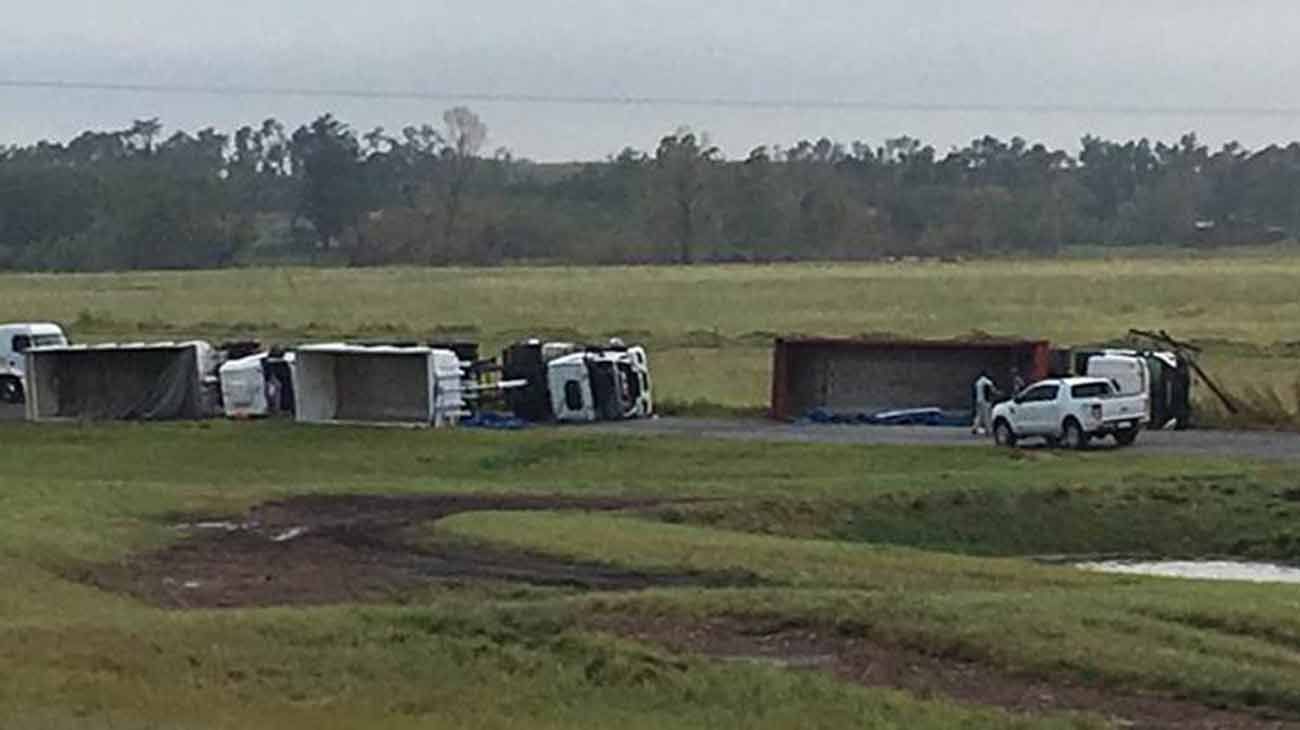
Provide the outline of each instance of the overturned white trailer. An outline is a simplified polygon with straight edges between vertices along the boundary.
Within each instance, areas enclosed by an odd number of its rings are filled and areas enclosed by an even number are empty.
[[[215,403],[214,391],[217,360],[212,347],[205,341],[86,345],[68,345],[30,349],[25,353],[27,388],[26,416],[32,421],[79,420],[176,420],[205,418],[213,414]]]
[[[464,415],[466,410],[462,365],[454,351],[424,347],[365,346],[334,343],[302,346],[296,349],[292,366],[296,421],[304,423],[330,424],[453,425]]]

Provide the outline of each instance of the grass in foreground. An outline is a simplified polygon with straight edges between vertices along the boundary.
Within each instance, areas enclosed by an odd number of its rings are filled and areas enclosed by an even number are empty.
[[[752,570],[786,590],[731,591],[629,598],[603,606],[659,614],[754,616],[772,620],[820,622],[894,641],[984,661],[1016,671],[1072,673],[1120,687],[1170,690],[1203,699],[1247,705],[1264,704],[1300,712],[1300,658],[1292,649],[1300,640],[1300,586],[1228,586],[1089,575],[1065,568],[815,540],[752,536],[698,527],[668,526],[618,516],[467,514],[439,522],[438,531],[530,551],[651,569]]]
[[[578,627],[586,614],[741,615],[828,625],[1040,675],[1064,674],[1122,686],[1168,689],[1205,701],[1299,709],[1300,591],[1286,588],[1187,584],[1077,574],[1067,569],[863,543],[864,534],[851,541],[754,535],[726,529],[594,515],[464,515],[433,527],[439,533],[639,566],[732,567],[760,574],[769,584],[756,589],[690,589],[566,599],[521,597],[504,602],[452,590],[418,606],[167,613],[63,579],[63,568],[84,561],[112,561],[177,538],[168,526],[176,513],[233,514],[261,501],[303,493],[459,492],[617,494],[722,497],[762,522],[773,518],[757,505],[793,499],[815,506],[807,530],[818,535],[827,505],[870,506],[873,499],[905,494],[942,504],[945,496],[974,490],[1003,495],[1112,489],[1182,477],[1279,491],[1299,482],[1294,467],[1186,459],[1164,460],[1102,454],[1012,455],[997,450],[828,446],[616,438],[563,429],[510,434],[298,428],[283,423],[0,428],[0,447],[23,465],[0,474],[0,716],[0,725],[36,728],[555,727],[1085,727],[1093,721],[1055,717],[1015,720],[1004,714],[849,686],[823,676],[686,660],[588,634]],[[1255,531],[1266,515],[1253,511],[1231,529]],[[1224,508],[1250,503],[1227,494]],[[1123,534],[1117,521],[1099,526]]]
[[[1114,555],[1194,558],[1221,555],[1300,562],[1300,530],[1295,525],[1300,512],[1300,488],[1281,474],[1262,478],[1248,470],[1227,470],[1217,473],[1169,476],[1135,475],[1108,483],[1103,480],[1026,489],[1003,489],[974,486],[931,490],[919,495],[915,490],[880,491],[856,500],[781,498],[751,498],[742,502],[667,506],[658,511],[660,520],[710,526],[753,533],[914,546],[926,549],[995,556]]]
[[[1061,719],[1015,720],[1003,714],[922,701],[893,692],[864,690],[818,675],[742,666],[719,666],[676,658],[566,629],[563,623],[519,620],[466,606],[448,606],[417,610],[329,609],[173,616],[150,613],[112,625],[70,625],[1,633],[5,647],[23,647],[24,657],[0,654],[0,663],[9,678],[0,688],[0,723],[7,727],[224,728],[589,728],[734,727],[795,728],[1095,727],[1099,724]]]

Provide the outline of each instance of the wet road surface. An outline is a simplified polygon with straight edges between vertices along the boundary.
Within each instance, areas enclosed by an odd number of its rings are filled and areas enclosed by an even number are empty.
[[[603,432],[637,435],[650,435],[768,441],[876,445],[916,445],[993,447],[989,438],[972,436],[967,428],[791,424],[755,419],[728,420],[715,419],[660,418],[649,420],[603,424],[592,427]],[[1300,460],[1300,434],[1265,432],[1237,432],[1194,430],[1181,432],[1167,431],[1142,432],[1135,447],[1123,451],[1151,455],[1181,455],[1273,460]],[[1098,441],[1095,448],[1102,450],[1114,448],[1112,439]]]

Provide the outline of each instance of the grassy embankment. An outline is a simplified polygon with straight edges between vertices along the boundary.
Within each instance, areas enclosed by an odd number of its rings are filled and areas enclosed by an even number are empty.
[[[991,450],[740,443],[616,438],[565,430],[502,434],[314,429],[281,424],[67,427],[0,426],[0,449],[16,467],[0,473],[0,720],[0,726],[33,728],[654,727],[1081,727],[1097,721],[1053,716],[1017,721],[1004,714],[844,684],[823,675],[675,657],[582,630],[591,615],[736,616],[837,627],[838,631],[974,660],[1005,671],[1127,689],[1165,691],[1206,702],[1300,712],[1300,587],[1198,584],[1093,575],[991,555],[1107,550],[1195,552],[1183,535],[1199,536],[1214,553],[1292,529],[1298,472],[1295,466],[1086,454],[1013,454]],[[261,501],[301,493],[413,493],[442,491],[694,496],[721,499],[643,517],[585,514],[464,514],[419,530],[429,539],[474,540],[631,566],[750,570],[766,582],[746,589],[661,589],[640,594],[496,599],[451,587],[418,605],[186,612],[161,611],[64,579],[74,565],[115,560],[178,538],[170,525],[176,513],[232,514]],[[1246,546],[1251,554],[1300,560],[1295,541],[1276,539]],[[1090,527],[1072,532],[1046,518],[1049,510],[1016,507],[1049,502]]]
[[[342,337],[401,338],[437,334],[478,338],[489,352],[518,337],[537,333],[590,340],[616,334],[650,343],[660,399],[671,404],[759,410],[767,403],[771,336],[786,333],[842,335],[885,333],[921,337],[961,336],[976,331],[1047,338],[1062,344],[1097,343],[1122,337],[1130,327],[1162,329],[1207,345],[1206,366],[1237,393],[1256,388],[1281,396],[1265,410],[1297,412],[1295,386],[1300,375],[1300,256],[1282,251],[1262,256],[1084,260],[986,261],[955,264],[926,263],[654,268],[391,269],[371,270],[265,269],[223,272],[0,276],[6,319],[54,319],[68,324],[81,339],[254,336],[273,341]]]

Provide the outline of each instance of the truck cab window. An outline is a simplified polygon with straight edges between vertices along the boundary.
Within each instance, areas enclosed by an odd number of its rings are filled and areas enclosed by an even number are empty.
[[[29,335],[15,335],[12,339],[12,351],[15,353],[22,353],[29,349],[32,343]]]
[[[564,387],[566,408],[570,411],[581,411],[585,407],[583,395],[580,383],[576,380],[567,380]]]
[[[631,365],[625,364],[620,364],[619,368],[621,373],[625,390],[625,395],[628,399],[633,400],[637,399],[642,393],[642,384],[638,375],[634,370]]]

